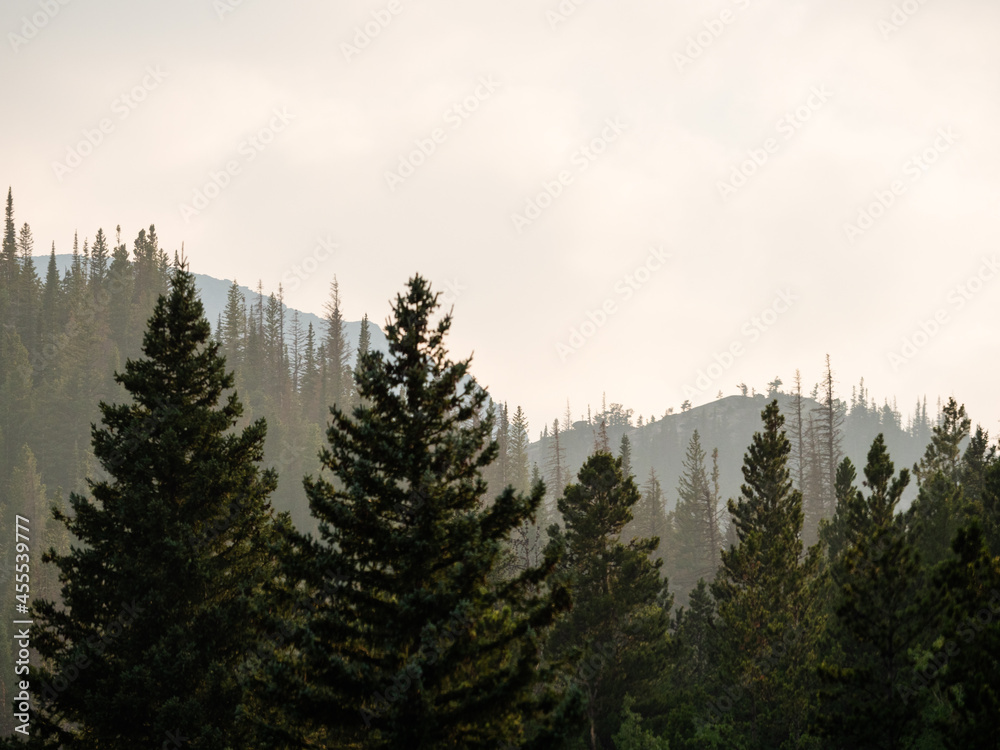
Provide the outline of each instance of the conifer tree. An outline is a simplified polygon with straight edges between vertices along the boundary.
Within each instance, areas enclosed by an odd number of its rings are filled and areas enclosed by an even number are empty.
[[[578,482],[567,487],[557,506],[565,520],[565,530],[553,528],[554,538],[565,542],[567,555],[564,567],[573,584],[574,608],[556,627],[548,648],[555,654],[581,653],[581,663],[592,667],[576,677],[587,698],[587,725],[582,737],[591,750],[611,746],[612,736],[620,725],[622,708],[627,693],[640,700],[640,714],[649,709],[652,692],[661,676],[658,666],[664,662],[668,640],[670,598],[667,593],[667,583],[659,574],[660,562],[651,557],[660,540],[653,538],[633,539],[626,544],[619,538],[641,496],[632,477],[623,475],[620,459],[601,451],[588,458],[578,473]]]
[[[654,470],[651,466],[649,475],[642,488],[641,498],[633,510],[633,519],[627,525],[622,539],[633,539],[658,538],[660,543],[652,554],[655,558],[664,562],[664,568],[668,567],[666,554],[671,543],[671,521],[664,510],[664,500],[661,483]]]
[[[16,285],[16,303],[15,307],[18,316],[16,320],[19,335],[29,352],[33,355],[40,351],[40,328],[41,284],[34,265],[34,242],[30,226],[26,223],[21,228],[17,242],[20,264]]]
[[[372,748],[475,748],[525,742],[530,727],[539,746],[552,746],[542,730],[562,699],[546,684],[553,674],[537,668],[542,638],[569,600],[564,586],[548,583],[560,556],[555,544],[546,549],[544,564],[498,584],[490,584],[505,538],[537,512],[545,489],[539,482],[527,497],[505,488],[490,506],[483,508],[481,471],[498,455],[491,419],[472,424],[488,397],[469,375],[470,360],[450,361],[444,343],[452,318],[431,319],[439,303],[424,279],[416,275],[397,299],[386,332],[390,353],[368,352],[354,376],[361,401],[350,416],[334,404],[321,463],[339,480],[337,488],[323,477],[305,479],[310,507],[320,523],[318,539],[289,531],[282,559],[286,578],[309,595],[310,615],[291,629],[289,647],[270,668],[270,695],[284,710],[283,722],[263,722],[274,746],[306,742]]]
[[[809,680],[804,657],[813,644],[813,598],[808,589],[819,561],[813,553],[802,563],[802,494],[793,489],[787,465],[790,448],[776,400],[762,410],[763,431],[755,433],[743,464],[744,482],[738,502],[730,499],[728,505],[739,544],[721,553],[721,567],[711,590],[718,604],[723,649],[720,656],[720,681],[735,686],[734,706],[725,721],[752,748],[776,748],[806,735],[808,692],[803,689]]]
[[[175,269],[170,294],[158,301],[143,341],[144,359],[129,361],[117,380],[130,392],[132,403],[101,405],[104,426],[93,430],[94,452],[112,478],[89,482],[92,498],[71,494],[72,516],[56,516],[81,543],[66,554],[47,554],[61,572],[63,607],[51,601],[37,602],[34,643],[46,666],[35,674],[39,701],[30,747],[128,748],[159,747],[171,737],[185,736],[185,747],[217,750],[247,747],[248,737],[239,712],[247,697],[233,674],[253,646],[257,633],[253,612],[262,582],[273,574],[268,551],[274,528],[266,497],[277,485],[274,472],[259,470],[266,427],[261,419],[236,434],[230,432],[243,410],[227,373],[195,292],[193,276],[183,267]]]
[[[325,306],[325,319],[326,329],[325,348],[326,358],[325,362],[327,376],[324,382],[324,401],[328,404],[340,404],[346,406],[346,398],[349,392],[350,379],[349,372],[349,355],[348,342],[341,307],[338,278],[334,277],[330,287],[330,297]]]
[[[547,459],[548,481],[547,485],[553,495],[557,497],[561,495],[568,480],[568,471],[565,465],[565,452],[561,443],[561,431],[558,419],[553,419],[551,438],[549,445],[549,454]]]
[[[622,460],[622,471],[625,476],[633,476],[631,443],[627,434],[623,432],[619,448],[619,455]]]
[[[816,438],[821,469],[822,483],[820,488],[821,496],[816,506],[822,519],[831,516],[836,505],[835,494],[836,470],[842,458],[842,429],[844,417],[841,403],[834,393],[834,380],[829,355],[826,355],[826,370],[822,383],[822,405],[813,410],[818,416],[816,424]],[[807,527],[811,529],[810,538],[815,539],[815,525],[808,524]],[[818,525],[818,518],[814,523]]]
[[[966,414],[964,405],[959,405],[954,398],[950,398],[943,408],[941,423],[931,429],[932,437],[920,462],[914,465],[913,471],[921,485],[937,472],[941,472],[949,481],[960,482],[962,470],[962,460],[961,446],[969,436],[971,421]]]
[[[509,480],[516,492],[527,492],[530,484],[530,477],[527,450],[530,442],[527,419],[521,406],[518,406],[510,425],[510,440],[508,448],[510,473]]]
[[[853,530],[859,528],[861,523],[860,518],[864,512],[864,501],[855,484],[857,476],[856,469],[850,459],[845,457],[838,467],[835,490],[837,501],[836,509],[831,519],[822,521],[819,530],[819,536],[825,546],[830,560],[838,560],[847,549],[856,534]]]
[[[689,441],[678,484],[678,500],[673,519],[674,535],[672,540],[671,575],[679,602],[686,603],[688,595],[699,579],[711,580],[714,575],[719,543],[715,511],[712,505],[713,494],[705,464],[706,453],[701,445],[699,432],[695,429]]]
[[[879,434],[869,452],[865,473],[869,496],[855,495],[846,536],[846,550],[834,564],[833,618],[822,646],[823,657],[818,670],[824,681],[818,717],[821,734],[836,747],[862,747],[913,748],[922,707],[910,655],[926,643],[926,631],[936,616],[921,600],[925,584],[914,547],[907,538],[902,520],[894,511],[910,476],[905,468],[893,479],[894,466]]]
[[[223,312],[222,331],[223,348],[228,366],[239,372],[243,361],[245,343],[246,321],[246,315],[245,300],[237,282],[234,280],[227,293],[227,302]]]
[[[17,241],[13,210],[12,191],[9,187],[6,205],[4,230],[2,244],[0,248],[0,281],[7,290],[14,290],[18,271],[17,252]]]
[[[996,446],[990,446],[988,433],[983,429],[981,425],[977,425],[976,431],[972,436],[963,455],[960,473],[960,483],[969,502],[974,503],[978,514],[982,515],[982,500],[985,487],[985,478],[991,464],[997,460]]]
[[[910,687],[914,690],[928,689],[927,680],[939,679],[954,715],[945,720],[944,735],[950,749],[970,748],[1000,750],[1000,586],[1000,558],[990,553],[979,523],[973,522],[958,532],[952,544],[953,556],[935,573],[933,587],[927,604],[942,610],[942,621],[945,637],[932,645],[932,655],[916,683]]]

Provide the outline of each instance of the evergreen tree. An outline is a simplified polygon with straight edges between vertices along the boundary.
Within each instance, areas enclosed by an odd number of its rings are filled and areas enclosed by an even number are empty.
[[[325,342],[326,364],[326,379],[324,383],[324,402],[330,404],[341,404],[345,406],[350,384],[348,343],[342,313],[338,282],[335,276],[331,283],[330,298],[325,307],[326,338]]]
[[[622,463],[622,471],[624,476],[633,476],[631,456],[632,456],[631,445],[627,433],[623,433],[620,444],[619,453]]]
[[[356,367],[359,367],[362,360],[369,350],[371,345],[369,322],[366,312],[361,320],[356,362]]]
[[[144,359],[130,361],[117,379],[131,394],[133,403],[101,406],[104,428],[93,430],[93,449],[112,479],[89,482],[93,498],[71,494],[72,516],[56,514],[82,544],[64,555],[50,551],[45,558],[61,571],[63,608],[52,601],[37,602],[33,642],[46,665],[34,678],[41,689],[30,747],[128,748],[161,746],[170,737],[185,736],[186,747],[212,749],[247,747],[247,735],[239,711],[246,698],[234,674],[258,635],[253,613],[261,584],[273,575],[267,548],[274,532],[266,498],[276,485],[275,473],[259,469],[266,427],[261,419],[239,433],[230,432],[243,411],[234,392],[216,407],[232,384],[195,293],[193,276],[182,266],[175,271],[169,297],[160,297],[143,340]]]
[[[34,242],[30,226],[26,222],[21,228],[17,243],[20,260],[20,267],[17,279],[16,306],[17,316],[16,323],[20,337],[31,355],[39,352],[41,343],[40,317],[41,313],[41,283],[35,268],[33,255],[34,251]]]
[[[809,592],[818,561],[814,551],[802,562],[802,497],[792,486],[787,466],[790,444],[782,428],[784,420],[775,400],[762,411],[764,430],[755,434],[743,464],[744,481],[739,500],[728,502],[739,543],[721,554],[721,567],[711,589],[718,604],[723,649],[720,655],[720,682],[733,687],[733,708],[723,723],[751,748],[776,748],[805,737],[809,703],[807,655],[813,645],[814,593]]]
[[[958,405],[954,398],[950,398],[943,409],[941,422],[931,430],[932,434],[931,440],[919,464],[915,464],[913,471],[921,485],[937,472],[941,472],[948,480],[956,483],[961,480],[962,468],[961,446],[969,436],[971,421],[967,416],[964,405]]]
[[[936,572],[929,604],[942,607],[945,636],[933,644],[931,656],[912,690],[927,690],[927,680],[940,679],[953,714],[945,721],[944,734],[947,746],[954,749],[1000,750],[1000,595],[1000,558],[990,553],[979,524],[974,522],[958,532],[953,543],[953,557]]]
[[[821,406],[814,410],[819,417],[816,426],[820,460],[822,468],[822,500],[819,504],[822,519],[832,515],[836,502],[835,494],[836,472],[842,458],[842,436],[841,432],[844,420],[842,403],[834,395],[834,380],[829,355],[826,355],[826,372],[822,381],[823,395]]]
[[[567,469],[565,465],[565,452],[560,441],[561,431],[558,419],[553,419],[551,438],[549,445],[549,454],[547,459],[548,481],[548,486],[556,497],[560,496],[569,478]]]
[[[854,466],[850,459],[845,457],[838,467],[835,491],[837,502],[835,513],[829,521],[821,521],[819,535],[831,560],[837,560],[847,549],[852,539],[857,538],[856,530],[862,525],[860,519],[864,512],[864,501],[855,484],[857,474]]]
[[[652,555],[657,559],[663,561],[666,568],[666,551],[671,542],[670,538],[671,522],[665,513],[662,487],[654,469],[650,468],[649,476],[642,489],[641,497],[633,511],[633,519],[626,526],[622,539],[640,539],[657,538],[660,542]]]
[[[660,541],[655,538],[633,539],[626,544],[619,538],[641,496],[632,477],[623,475],[620,458],[598,451],[585,462],[578,475],[578,483],[569,485],[557,504],[565,521],[565,531],[553,527],[554,538],[564,541],[568,551],[564,567],[573,584],[574,608],[556,627],[548,649],[558,655],[581,653],[581,663],[592,667],[577,678],[587,697],[587,725],[583,736],[590,750],[610,747],[627,694],[641,698],[640,713],[648,711],[653,690],[661,676],[658,667],[665,659],[671,602],[667,592],[667,583],[659,574],[660,562],[650,557]]]
[[[706,453],[701,445],[699,432],[695,430],[689,441],[678,484],[678,501],[674,513],[674,537],[672,541],[671,568],[671,578],[674,582],[679,602],[686,603],[688,594],[694,587],[699,579],[711,580],[715,573],[720,543],[713,489],[710,484],[705,464]]]
[[[5,223],[2,244],[0,252],[0,287],[12,291],[15,287],[18,269],[17,254],[17,241],[13,210],[12,191],[9,187],[5,212]]]
[[[527,450],[530,442],[527,419],[522,408],[518,406],[510,425],[510,434],[508,450],[510,473],[509,481],[516,492],[527,492],[530,484],[530,479]]]
[[[475,748],[522,742],[531,728],[539,747],[552,743],[542,730],[562,698],[546,685],[553,674],[537,668],[542,638],[569,600],[564,586],[547,584],[558,561],[559,549],[550,545],[543,564],[497,585],[489,584],[506,536],[537,512],[545,487],[536,485],[528,497],[506,488],[487,509],[480,498],[487,489],[479,473],[498,455],[489,418],[473,426],[472,415],[482,409],[487,397],[468,374],[470,359],[452,363],[443,344],[452,319],[430,320],[439,303],[425,280],[416,275],[396,302],[388,329],[389,357],[369,351],[354,377],[362,400],[350,417],[334,404],[321,464],[338,478],[341,490],[322,477],[304,482],[311,509],[320,522],[318,539],[289,531],[283,561],[286,578],[309,596],[311,613],[291,629],[289,647],[270,668],[270,697],[284,709],[284,722],[262,722],[274,738],[269,746],[317,742],[327,746]]]
[[[90,273],[90,278],[91,284],[95,290],[101,289],[104,283],[108,273],[108,267],[110,256],[110,252],[107,239],[102,229],[99,228],[96,233],[94,243],[91,254]]]
[[[241,368],[245,351],[246,316],[245,299],[235,279],[227,292],[227,302],[223,312],[222,331],[223,346],[221,350],[225,353],[227,364],[239,373]]]
[[[894,467],[880,434],[870,449],[865,473],[870,495],[863,499],[858,494],[843,556],[835,563],[834,616],[830,624],[818,673],[824,678],[819,728],[834,747],[873,747],[893,749],[915,747],[921,708],[911,654],[925,644],[927,628],[935,620],[932,610],[921,602],[924,582],[916,554],[894,509],[910,477],[905,469],[893,480]]]
[[[960,479],[965,494],[969,501],[976,504],[978,513],[982,514],[982,501],[985,488],[985,478],[991,464],[997,460],[996,446],[990,446],[987,432],[983,429],[981,425],[977,425],[976,431],[972,436],[963,455]]]

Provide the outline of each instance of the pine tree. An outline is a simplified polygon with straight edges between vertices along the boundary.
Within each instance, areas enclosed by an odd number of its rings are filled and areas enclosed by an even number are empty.
[[[674,513],[674,533],[672,541],[671,574],[679,602],[686,603],[688,594],[695,586],[699,579],[711,580],[715,573],[719,544],[716,511],[712,503],[714,496],[705,465],[706,454],[701,445],[699,432],[695,430],[689,441],[677,488],[678,500]]]
[[[325,307],[326,339],[325,337],[326,367],[327,376],[324,386],[324,402],[332,405],[339,404],[346,406],[346,398],[349,392],[349,356],[348,343],[342,314],[338,280],[334,277],[330,289],[330,298]]]
[[[239,287],[238,283],[234,280],[227,293],[227,302],[223,312],[222,333],[223,346],[222,350],[226,357],[227,365],[238,373],[242,367],[245,352],[246,314],[245,299]]]
[[[819,714],[821,733],[837,747],[912,748],[921,714],[910,653],[924,645],[927,628],[934,620],[934,613],[920,601],[925,585],[915,551],[895,510],[910,475],[904,468],[893,480],[894,467],[880,434],[869,451],[865,473],[869,496],[856,495],[843,553],[834,564],[833,615],[822,651],[824,656],[818,669],[825,682]]]
[[[358,346],[357,350],[356,367],[360,366],[360,362],[370,349],[371,343],[368,314],[366,312],[361,320]]]
[[[834,380],[829,355],[826,355],[826,372],[822,382],[823,396],[822,405],[813,411],[819,416],[816,426],[816,438],[818,443],[820,460],[822,468],[822,500],[818,505],[823,519],[832,515],[836,503],[835,494],[836,472],[842,458],[842,436],[841,432],[844,420],[843,409],[841,404],[834,394]]]
[[[983,429],[981,425],[977,425],[976,431],[972,436],[963,455],[960,476],[960,480],[964,493],[970,502],[975,503],[977,507],[977,514],[982,515],[982,506],[986,476],[990,466],[997,460],[996,446],[990,446],[988,433]]]
[[[805,735],[808,704],[808,675],[804,657],[812,646],[812,608],[816,605],[808,590],[819,559],[812,553],[803,564],[801,535],[803,515],[801,494],[793,489],[787,465],[790,448],[776,400],[771,402],[762,412],[764,431],[755,433],[743,465],[744,480],[739,501],[730,500],[727,506],[734,522],[739,544],[721,554],[721,567],[712,588],[720,616],[721,640],[725,645],[720,658],[720,681],[734,687],[733,708],[725,721],[746,739],[748,748],[776,748]]]
[[[578,475],[578,483],[569,485],[558,504],[565,522],[565,531],[553,529],[555,539],[564,539],[567,551],[565,568],[573,583],[574,609],[556,626],[549,647],[554,654],[582,653],[582,663],[592,668],[576,677],[587,697],[587,726],[583,736],[591,750],[610,746],[627,693],[640,698],[647,708],[660,675],[658,666],[665,659],[671,602],[667,592],[667,583],[659,574],[660,562],[651,558],[659,539],[633,539],[625,545],[619,538],[641,496],[632,477],[623,474],[620,460],[608,453],[598,451],[585,462]]]
[[[510,473],[509,481],[517,493],[523,493],[528,491],[530,484],[530,477],[527,451],[530,441],[528,433],[528,422],[521,406],[518,406],[510,425],[510,436],[508,450]]]
[[[969,436],[971,421],[966,414],[964,405],[959,405],[954,398],[950,398],[942,411],[941,423],[933,428],[931,440],[919,464],[914,465],[913,471],[921,485],[937,472],[941,472],[948,480],[958,483],[961,478],[961,446]]]
[[[102,288],[108,273],[108,267],[110,255],[107,239],[102,229],[99,228],[96,233],[94,243],[91,254],[90,277],[91,284],[96,291]]]
[[[5,212],[5,221],[2,245],[0,251],[0,287],[9,290],[14,290],[18,271],[17,250],[17,241],[13,209],[12,192],[9,187]]]
[[[246,748],[247,734],[239,713],[246,698],[234,672],[247,657],[258,634],[254,612],[261,584],[273,575],[268,548],[274,528],[266,497],[276,486],[276,474],[259,469],[266,427],[261,419],[237,434],[230,432],[243,411],[236,394],[223,395],[234,384],[214,343],[190,273],[181,266],[174,273],[170,295],[159,299],[143,341],[144,359],[129,361],[117,379],[132,395],[132,404],[101,405],[104,427],[93,431],[94,452],[112,479],[88,482],[93,498],[71,494],[72,516],[56,514],[81,543],[66,554],[47,554],[61,572],[63,608],[50,601],[37,602],[33,643],[47,666],[36,674],[39,701],[30,747],[132,748],[161,746],[171,736],[185,736],[186,748]]]
[[[627,434],[623,432],[619,448],[619,455],[622,461],[622,471],[625,476],[633,476],[631,444]]]
[[[633,510],[633,519],[627,525],[622,538],[627,540],[655,538],[659,539],[659,544],[652,554],[655,558],[663,561],[666,567],[666,551],[671,542],[670,534],[671,524],[664,510],[664,499],[661,484],[654,470],[651,466],[649,475],[642,488],[641,498]]]
[[[953,557],[935,573],[929,604],[942,609],[944,636],[932,645],[933,653],[913,690],[927,689],[926,679],[940,679],[953,714],[946,723],[944,734],[949,749],[974,748],[985,750],[1000,750],[1000,586],[1000,558],[990,553],[980,525],[974,522],[958,532],[952,544]]]
[[[803,418],[803,404],[801,374],[798,368],[795,372],[795,388],[792,399],[792,412],[790,417],[788,433],[792,448],[790,460],[790,467],[796,488],[801,492],[805,493],[806,450],[806,424]]]
[[[558,419],[553,419],[552,430],[546,467],[548,471],[548,485],[553,495],[557,497],[561,495],[569,479],[568,471],[565,465],[565,453],[560,441],[561,432]]]
[[[17,278],[16,309],[18,315],[16,323],[19,334],[29,353],[34,355],[40,351],[41,345],[40,317],[41,313],[41,283],[36,271],[33,258],[34,250],[34,241],[29,224],[24,223],[18,236],[17,246],[20,257],[20,266]]]
[[[837,502],[833,518],[821,522],[819,529],[819,537],[825,546],[830,560],[837,560],[847,550],[852,538],[856,537],[855,529],[859,528],[861,524],[859,519],[864,512],[864,502],[862,497],[854,483],[857,477],[856,469],[850,459],[845,457],[838,467],[835,491]]]
[[[350,416],[334,404],[321,464],[338,478],[340,490],[324,478],[306,478],[305,489],[320,530],[319,539],[288,531],[288,550],[283,556],[285,576],[310,594],[310,614],[290,632],[289,648],[271,668],[271,694],[285,712],[285,722],[266,722],[277,743],[321,742],[325,746],[476,748],[523,741],[529,723],[548,720],[560,698],[545,683],[553,675],[537,668],[542,638],[569,600],[564,586],[547,585],[558,561],[559,548],[550,545],[543,564],[499,585],[489,584],[505,538],[538,510],[545,488],[539,483],[527,497],[507,488],[485,509],[481,497],[487,488],[479,473],[498,455],[491,419],[471,423],[488,398],[469,375],[470,359],[452,363],[443,344],[452,319],[430,320],[439,303],[425,280],[416,275],[396,302],[388,329],[389,357],[370,351],[354,376],[362,402]],[[552,741],[539,733],[539,744]]]

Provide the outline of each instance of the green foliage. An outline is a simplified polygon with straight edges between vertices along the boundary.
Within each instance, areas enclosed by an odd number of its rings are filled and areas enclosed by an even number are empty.
[[[726,686],[733,709],[722,718],[749,740],[749,747],[772,748],[801,739],[806,733],[809,670],[806,659],[815,639],[815,593],[811,587],[819,560],[815,549],[803,560],[801,538],[803,514],[801,493],[792,488],[787,463],[790,448],[776,400],[762,411],[763,431],[755,434],[743,464],[744,483],[739,501],[728,501],[738,538],[738,545],[722,552],[722,565],[711,590],[718,604],[721,649],[718,680]]]
[[[669,742],[664,739],[659,739],[651,732],[642,728],[642,720],[640,715],[631,710],[634,704],[633,696],[626,696],[621,714],[622,724],[613,737],[614,747],[618,750],[669,750]]]
[[[640,500],[633,478],[622,474],[622,460],[606,452],[597,452],[587,460],[578,473],[578,482],[568,486],[557,504],[565,522],[565,531],[552,527],[553,540],[563,543],[567,550],[564,571],[573,586],[574,606],[571,612],[555,626],[548,650],[557,657],[579,655],[581,667],[576,678],[587,699],[587,725],[584,734],[591,748],[607,747],[619,722],[626,693],[642,696],[644,710],[651,710],[650,699],[661,676],[657,665],[663,662],[668,644],[668,612],[671,605],[666,582],[659,576],[660,561],[651,558],[659,540],[639,537],[623,544],[619,536],[632,517],[632,509]]]
[[[370,748],[429,747],[476,748],[491,744],[533,742],[544,745],[572,713],[573,703],[547,683],[557,670],[538,668],[542,638],[570,601],[565,586],[549,582],[561,554],[558,545],[550,545],[541,564],[497,584],[493,575],[506,536],[537,512],[545,489],[539,482],[527,496],[508,487],[485,509],[482,501],[486,488],[480,473],[498,454],[491,419],[474,422],[487,397],[469,375],[470,360],[450,361],[444,343],[452,318],[430,319],[439,303],[425,280],[416,275],[396,302],[387,332],[389,357],[373,351],[363,357],[355,376],[361,403],[350,416],[335,405],[320,462],[340,481],[336,486],[323,477],[307,478],[304,486],[320,529],[319,539],[288,530],[282,564],[290,597],[306,597],[309,617],[287,624],[289,649],[280,649],[267,667],[267,694],[282,715],[262,720],[262,731],[276,747],[318,742]]]
[[[195,294],[193,277],[181,267],[174,272],[169,297],[160,297],[143,342],[144,358],[130,361],[117,379],[133,397],[131,403],[101,406],[104,427],[93,431],[94,452],[111,479],[89,482],[91,497],[72,494],[72,516],[57,511],[56,517],[82,543],[64,555],[52,550],[45,557],[61,571],[63,607],[48,599],[36,602],[37,625],[32,640],[46,666],[33,673],[40,705],[33,721],[32,747],[127,748],[161,746],[170,732],[186,736],[188,748],[243,748],[249,736],[239,710],[248,699],[237,677],[237,668],[254,648],[259,622],[253,615],[262,583],[273,574],[268,548],[274,531],[267,497],[277,484],[274,472],[259,470],[266,427],[262,421],[232,434],[242,408],[227,374]]]

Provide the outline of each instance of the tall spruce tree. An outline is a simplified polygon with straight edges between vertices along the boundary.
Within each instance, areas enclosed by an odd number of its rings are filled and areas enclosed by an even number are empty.
[[[582,664],[591,667],[579,673],[576,680],[587,696],[587,723],[581,738],[591,750],[611,747],[612,736],[619,727],[626,693],[639,699],[640,713],[649,710],[654,687],[662,676],[658,667],[665,660],[671,603],[666,582],[659,573],[660,561],[651,557],[659,541],[655,538],[635,538],[624,544],[619,537],[641,497],[632,477],[623,475],[621,461],[607,452],[596,452],[584,463],[578,474],[578,482],[568,486],[557,504],[565,520],[565,530],[553,529],[554,539],[566,541],[567,555],[564,568],[574,587],[574,608],[557,626],[549,643],[549,651],[557,655],[580,654]]]
[[[931,439],[919,463],[914,465],[913,471],[921,485],[939,471],[949,480],[957,483],[962,477],[962,458],[961,447],[968,438],[970,433],[971,421],[967,415],[964,405],[959,405],[954,398],[950,398],[942,410],[940,424],[932,428]]]
[[[34,673],[38,701],[30,747],[117,748],[160,747],[172,737],[185,737],[185,747],[217,750],[248,747],[247,729],[239,717],[247,696],[235,676],[235,668],[246,658],[258,634],[253,613],[262,582],[273,574],[269,551],[274,525],[266,497],[276,486],[276,474],[259,469],[266,428],[262,419],[239,432],[230,432],[243,411],[232,385],[196,294],[193,276],[182,266],[175,270],[169,295],[158,300],[143,341],[144,359],[129,361],[117,379],[132,396],[131,404],[101,405],[103,428],[93,428],[93,451],[111,478],[89,481],[92,497],[70,495],[73,516],[55,515],[81,543],[66,554],[48,553],[46,560],[57,565],[63,585],[61,606],[52,601],[37,601],[33,642],[46,666]]]
[[[755,433],[743,463],[744,482],[738,502],[730,499],[728,505],[739,543],[721,554],[721,567],[711,589],[718,605],[722,643],[719,682],[733,687],[732,708],[723,721],[725,731],[742,738],[748,748],[776,748],[805,737],[808,728],[809,676],[806,658],[814,642],[814,613],[816,593],[810,590],[819,560],[814,550],[803,562],[801,534],[803,517],[801,493],[793,489],[787,464],[791,446],[782,428],[784,422],[775,399],[762,411],[763,431]]]
[[[916,552],[895,509],[910,478],[905,468],[893,479],[894,467],[880,434],[871,445],[865,470],[868,497],[855,493],[846,521],[845,550],[832,565],[834,587],[832,601],[833,616],[821,647],[819,673],[824,681],[818,715],[818,728],[825,739],[835,748],[869,747],[899,750],[918,746],[922,699],[911,655],[925,645],[928,628],[936,619],[932,608],[924,605],[922,598],[925,583]]]
[[[506,537],[537,512],[545,489],[539,482],[527,496],[505,488],[488,508],[481,500],[486,488],[480,472],[498,456],[491,418],[473,422],[488,397],[469,375],[470,360],[450,361],[444,343],[452,322],[450,315],[431,321],[439,301],[424,279],[416,275],[397,299],[386,331],[390,353],[368,352],[354,377],[362,401],[349,415],[335,405],[320,462],[339,480],[339,489],[323,477],[305,479],[311,511],[319,521],[319,539],[289,531],[283,562],[285,578],[307,594],[311,614],[291,629],[289,647],[270,667],[270,696],[283,709],[284,721],[263,721],[274,746],[320,745],[377,748],[477,748],[532,740],[540,746],[552,746],[545,730],[559,714],[561,698],[547,685],[553,674],[538,667],[543,636],[570,600],[563,585],[547,585],[560,557],[556,545],[548,547],[543,564],[497,584],[491,583]]]
[[[1000,558],[991,554],[979,523],[974,521],[957,533],[952,545],[954,556],[935,572],[933,585],[927,604],[941,608],[944,637],[932,646],[933,653],[913,690],[928,689],[927,679],[940,679],[952,713],[944,722],[944,736],[948,749],[975,748],[979,750],[1000,750],[1000,614]]]
[[[679,602],[686,603],[688,595],[700,579],[711,580],[715,573],[720,543],[716,515],[712,501],[714,496],[705,464],[706,453],[701,445],[699,431],[695,430],[690,438],[677,487],[678,500],[673,519],[674,534],[672,539],[671,574]]]

